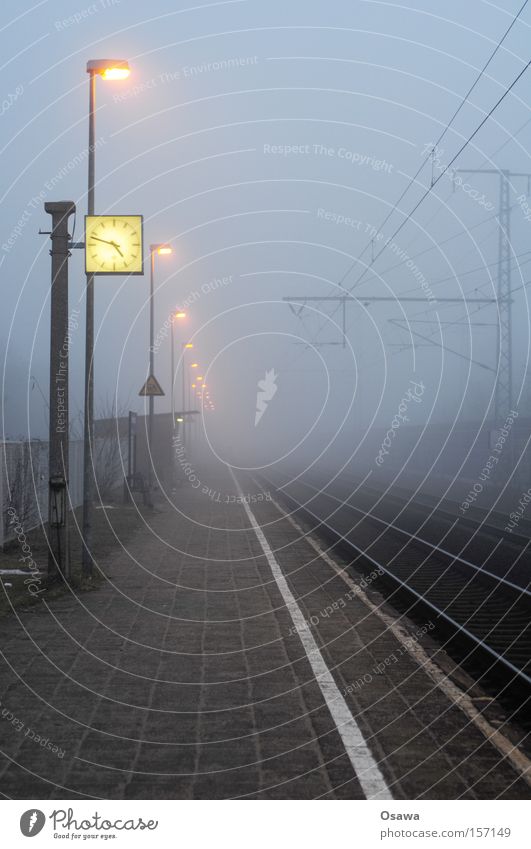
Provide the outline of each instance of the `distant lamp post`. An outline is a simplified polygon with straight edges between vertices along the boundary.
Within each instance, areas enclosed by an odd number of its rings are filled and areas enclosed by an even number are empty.
[[[187,382],[186,371],[186,351],[193,349],[194,344],[189,342],[187,343],[182,343],[181,347],[182,349],[181,353],[182,363],[182,409],[184,413],[187,409],[186,398],[186,386]],[[183,441],[186,441],[186,420],[183,426]]]
[[[94,488],[94,474],[92,453],[94,422],[94,387],[93,366],[94,344],[94,275],[90,272],[86,277],[86,314],[84,428],[83,491],[83,509],[82,532],[83,536],[82,559],[82,570],[85,577],[92,576],[92,558],[91,554],[92,536],[92,507]],[[88,60],[86,69],[89,76],[89,120],[87,212],[89,216],[94,215],[95,205],[95,123],[96,101],[96,79],[99,75],[103,80],[122,80],[128,77],[130,73],[128,62],[122,59]]]
[[[154,292],[155,258],[156,255],[168,255],[172,253],[172,247],[164,243],[159,243],[150,245],[150,347],[149,345],[150,357],[149,366],[150,376],[154,376],[154,357],[155,353],[154,346]],[[148,468],[149,487],[151,490],[152,482],[152,458],[154,411],[154,396],[150,394],[149,399],[148,434],[149,455]]]
[[[175,321],[187,319],[187,314],[183,311],[177,311],[172,315],[171,332],[171,404],[172,426],[173,431],[176,422],[175,417],[175,381],[176,377],[175,370],[175,354],[174,329]]]

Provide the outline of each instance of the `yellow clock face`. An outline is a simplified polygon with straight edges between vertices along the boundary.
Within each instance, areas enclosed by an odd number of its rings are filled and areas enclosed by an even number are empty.
[[[85,216],[85,264],[87,273],[102,274],[143,274],[143,217],[139,215],[97,215],[93,216]]]

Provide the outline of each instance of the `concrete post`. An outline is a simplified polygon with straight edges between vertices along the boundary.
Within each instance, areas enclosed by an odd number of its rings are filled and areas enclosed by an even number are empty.
[[[75,205],[72,201],[45,202],[45,211],[52,216],[51,248],[51,318],[49,422],[49,492],[48,515],[48,577],[55,578],[62,576],[67,579],[71,576],[68,555],[68,462],[69,446],[68,377],[69,344],[68,329],[68,265],[69,249],[68,219],[75,211]]]

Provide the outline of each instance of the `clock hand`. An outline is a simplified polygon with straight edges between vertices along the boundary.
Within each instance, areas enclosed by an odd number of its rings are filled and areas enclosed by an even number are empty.
[[[113,245],[114,243],[111,241],[103,239],[93,236],[89,237],[96,241],[100,241],[100,242]]]
[[[114,241],[110,242],[110,243],[118,252],[123,259],[124,256],[118,244]]]
[[[121,251],[119,246],[115,241],[102,239],[98,237],[92,236],[91,238],[96,241],[98,241],[113,246],[118,252],[123,259],[124,254]]]

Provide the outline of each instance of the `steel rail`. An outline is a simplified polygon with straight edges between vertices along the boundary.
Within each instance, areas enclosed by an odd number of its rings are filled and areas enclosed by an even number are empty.
[[[531,678],[523,669],[519,668],[461,623],[431,602],[423,595],[397,576],[389,569],[378,561],[341,532],[311,510],[306,504],[304,505],[283,489],[278,489],[274,482],[262,476],[276,491],[298,508],[307,513],[334,536],[352,548],[379,570],[383,572],[419,601],[431,609],[469,639],[488,653],[496,660],[529,685],[531,685]],[[516,587],[519,593],[523,591],[520,587]],[[344,506],[351,506],[343,502],[339,502]],[[433,547],[431,543],[427,543],[428,546]],[[454,559],[452,554],[447,555]],[[335,500],[340,500],[328,495]],[[327,494],[317,491],[321,494]]]

